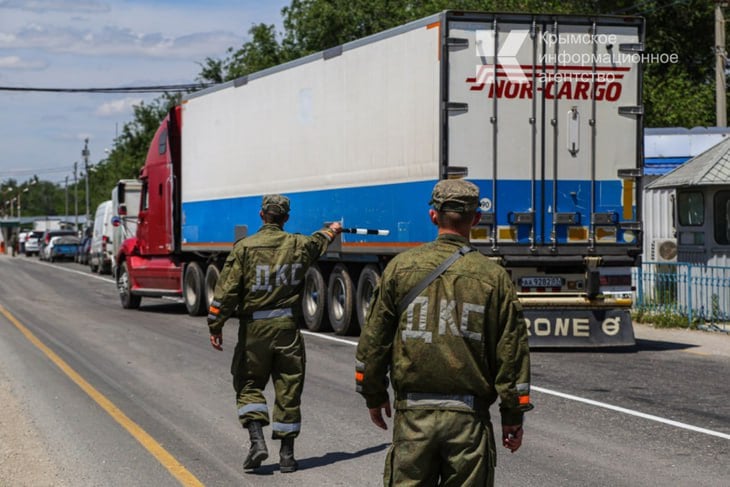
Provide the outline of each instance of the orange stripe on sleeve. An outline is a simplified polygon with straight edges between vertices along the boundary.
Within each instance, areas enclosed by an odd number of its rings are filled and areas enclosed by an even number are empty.
[[[209,312],[213,314],[218,314],[220,313],[220,309],[216,307],[210,305]]]
[[[360,382],[363,380],[364,376],[365,375],[361,372],[357,372],[356,371],[355,376],[356,381]]]
[[[530,402],[529,395],[523,395],[519,396],[519,405],[528,405]]]

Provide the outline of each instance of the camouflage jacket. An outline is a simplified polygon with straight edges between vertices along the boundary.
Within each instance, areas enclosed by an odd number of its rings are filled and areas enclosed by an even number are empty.
[[[356,388],[365,398],[369,408],[378,407],[388,400],[386,376],[389,372],[397,402],[408,394],[470,395],[487,408],[499,397],[503,425],[521,424],[524,412],[532,408],[529,399],[530,366],[527,333],[521,306],[507,272],[478,252],[469,253],[459,259],[416,298],[399,317],[396,311],[401,300],[434,269],[468,241],[456,235],[440,235],[437,240],[398,255],[387,266],[374,296],[356,353]]]
[[[294,327],[300,311],[299,300],[306,270],[323,254],[334,237],[332,233],[326,229],[315,232],[312,236],[288,233],[276,224],[265,224],[253,235],[238,241],[229,255],[217,283],[212,304],[209,309],[208,324],[211,334],[219,334],[227,320],[238,306],[241,322],[251,318],[254,312],[268,310],[291,309],[295,316],[286,316],[276,319],[281,326]]]

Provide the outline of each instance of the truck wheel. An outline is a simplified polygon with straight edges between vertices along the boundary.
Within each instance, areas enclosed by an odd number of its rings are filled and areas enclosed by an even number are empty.
[[[119,276],[117,280],[117,286],[120,297],[121,304],[124,309],[136,309],[140,307],[141,297],[131,293],[131,285],[127,268],[126,262],[123,262],[119,271]]]
[[[186,265],[183,282],[183,296],[187,311],[190,316],[201,316],[207,312],[204,286],[204,274],[199,264],[194,261]]]
[[[380,272],[376,265],[369,264],[363,268],[358,279],[356,299],[356,313],[361,330],[364,327],[371,300],[380,279]]]
[[[206,270],[205,277],[205,294],[207,307],[209,308],[214,298],[215,288],[220,275],[220,271],[215,264],[209,264]]]
[[[310,331],[317,332],[326,331],[329,327],[326,310],[326,301],[327,289],[323,275],[320,268],[316,265],[312,265],[306,272],[304,278],[304,286],[302,298],[302,312],[305,324]]]
[[[349,272],[346,266],[342,264],[337,264],[330,274],[327,294],[328,312],[330,323],[335,333],[339,335],[347,335],[355,333],[358,329],[354,317],[355,288]]]

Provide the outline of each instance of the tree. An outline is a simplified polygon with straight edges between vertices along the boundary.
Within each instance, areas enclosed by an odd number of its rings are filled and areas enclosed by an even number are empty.
[[[91,189],[90,202],[92,212],[101,202],[110,199],[112,189],[120,179],[136,179],[145,161],[150,144],[160,124],[171,108],[180,103],[181,98],[179,94],[164,94],[148,104],[142,103],[133,107],[134,119],[124,125],[119,136],[114,141],[114,145],[107,157],[99,162],[91,174],[90,185]],[[79,198],[85,197],[85,185],[80,183],[79,190]]]
[[[222,82],[309,54],[327,49],[447,9],[538,13],[640,15],[645,17],[647,29],[645,51],[650,54],[676,54],[678,63],[646,63],[645,68],[644,96],[645,102],[645,125],[650,126],[678,125],[685,126],[714,124],[714,103],[712,94],[714,75],[713,3],[702,0],[646,0],[640,1],[618,0],[399,0],[292,0],[289,6],[282,9],[284,31],[277,35],[273,26],[260,24],[249,29],[250,38],[238,51],[230,47],[226,60],[206,58],[199,80]]]

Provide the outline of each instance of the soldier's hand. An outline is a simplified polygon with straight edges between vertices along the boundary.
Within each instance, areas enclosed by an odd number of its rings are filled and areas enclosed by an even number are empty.
[[[389,400],[387,400],[378,407],[373,408],[369,408],[369,412],[371,420],[375,425],[384,430],[387,430],[387,425],[382,415],[382,410],[385,409],[385,413],[388,418],[392,417],[391,416],[391,408]]]
[[[513,453],[519,449],[521,445],[524,431],[521,425],[510,426],[506,425],[502,425],[502,442],[504,447],[508,449]]]
[[[211,334],[210,337],[210,342],[213,347],[214,348],[220,351],[222,351],[222,334]]]
[[[333,231],[335,235],[342,233],[342,226],[340,222],[334,222],[330,224],[328,228],[332,231]]]

